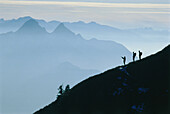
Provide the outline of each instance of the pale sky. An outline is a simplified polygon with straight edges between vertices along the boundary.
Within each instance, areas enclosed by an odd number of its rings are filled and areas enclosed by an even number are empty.
[[[17,18],[25,16],[30,16],[34,18],[40,19],[44,19],[47,21],[55,20],[62,21],[70,21],[68,22],[82,21],[89,22],[94,21],[103,24],[109,25],[120,28],[129,28],[148,27],[152,27],[158,29],[166,29],[170,27],[170,5],[168,0],[138,0],[138,2],[132,2],[137,0],[71,0],[73,1],[67,0],[32,0],[17,0],[19,1],[13,0],[0,0],[0,18],[8,19]],[[77,2],[77,1],[81,1],[82,2]]]

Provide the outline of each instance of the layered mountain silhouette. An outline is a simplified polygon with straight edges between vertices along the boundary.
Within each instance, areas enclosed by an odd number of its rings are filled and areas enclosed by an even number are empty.
[[[17,52],[19,52],[19,50],[23,51],[24,54],[25,52],[24,48],[28,49],[27,55],[28,54],[30,53],[33,57],[35,53],[33,55],[31,50],[37,51],[37,55],[38,54],[40,53],[44,55],[45,56],[50,56],[55,53],[56,59],[61,59],[60,62],[65,61],[70,61],[74,63],[75,65],[79,65],[83,68],[91,68],[93,69],[95,68],[99,70],[102,70],[112,66],[114,66],[121,63],[122,62],[119,56],[126,55],[128,59],[127,62],[132,59],[131,58],[131,53],[122,45],[113,41],[107,41],[94,39],[86,40],[79,34],[77,34],[77,35],[64,26],[63,22],[50,34],[46,32],[46,30],[39,25],[35,20],[31,19],[25,23],[22,27],[15,32],[12,32],[0,35],[1,40],[3,48],[10,48],[14,46],[10,51]],[[90,67],[89,67],[89,63],[93,63],[93,62],[96,64],[91,64]],[[17,51],[16,48],[20,48]],[[102,66],[98,64],[103,64],[103,66]],[[10,44],[11,42],[11,45],[7,45]],[[58,52],[58,57],[57,55]],[[109,62],[112,61],[114,62]]]
[[[57,90],[58,86],[62,84],[70,84],[71,87],[78,83],[79,81],[89,77],[106,69],[122,64],[121,56],[126,55],[128,59],[127,62],[131,60],[131,52],[127,48],[120,44],[112,41],[107,41],[94,39],[86,40],[79,34],[76,34],[69,30],[65,25],[61,23],[52,33],[48,33],[44,28],[39,25],[36,20],[30,19],[23,24],[16,32],[12,32],[6,33],[0,35],[0,64],[1,68],[0,73],[0,77],[2,80],[2,96],[2,110],[0,113],[30,113],[52,101],[56,98]],[[68,64],[62,64],[66,62]],[[41,97],[38,96],[41,94]]]
[[[169,34],[169,30],[168,29],[160,30],[155,30],[154,28],[146,27],[142,28],[138,28],[130,29],[132,28],[123,29],[119,29],[114,27],[98,24],[100,23],[92,22],[86,23],[82,21],[77,21],[79,22],[71,22],[73,23],[67,22],[63,22],[64,25],[70,30],[77,34],[79,34],[79,33],[86,39],[96,38],[100,40],[110,40],[118,42],[125,45],[127,47],[133,51],[137,51],[136,48],[137,47],[142,50],[145,51],[144,56],[149,55],[156,52],[160,49],[161,49],[170,42]],[[0,19],[0,33],[4,33],[12,31],[13,32],[17,31],[24,23],[30,19],[34,19],[32,17],[26,16],[28,17],[21,17],[17,19],[8,20]],[[49,33],[53,32],[56,28],[61,22],[57,21],[51,21],[47,22],[43,20],[37,19],[35,19],[39,24],[40,26],[45,28]],[[147,49],[149,48],[150,50]]]
[[[112,40],[117,41],[123,43],[129,42],[129,39],[131,42],[142,41],[149,41],[151,40],[152,42],[159,41],[169,41],[168,37],[169,33],[169,31],[167,30],[155,30],[151,28],[148,29],[147,27],[145,28],[129,29],[125,29],[125,30],[105,25],[102,25],[95,22],[86,23],[82,21],[77,21],[79,22],[68,23],[70,22],[63,22],[67,28],[68,28],[74,32],[75,33],[79,33],[83,35],[86,39],[90,39],[93,37],[97,38],[101,40],[105,39],[106,40]],[[28,16],[24,17],[21,17],[17,19],[7,20],[1,19],[0,22],[0,33],[4,33],[12,31],[17,31],[24,23],[30,19],[34,19],[32,17]],[[41,26],[45,28],[49,32],[53,32],[55,29],[61,22],[57,21],[53,21],[47,22],[43,20],[35,19],[40,25]],[[101,33],[103,34],[98,34]]]
[[[138,61],[130,63],[124,66],[119,66],[115,68],[89,78],[81,82],[75,86],[67,92],[61,95],[53,102],[39,111],[35,112],[35,114],[112,114],[155,114],[169,114],[169,100],[168,102],[169,94],[168,96],[169,88],[169,81],[170,71],[169,73],[170,65],[170,45],[169,45],[161,51],[155,54]]]

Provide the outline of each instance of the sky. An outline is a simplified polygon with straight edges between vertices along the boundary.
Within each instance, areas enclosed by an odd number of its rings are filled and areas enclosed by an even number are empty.
[[[147,27],[151,27],[157,29],[169,29],[170,27],[170,22],[169,24],[170,16],[170,7],[169,0],[0,0],[0,18],[9,19],[17,18],[25,16],[30,16],[34,18],[40,19],[44,19],[47,21],[55,20],[62,21],[66,21],[70,22],[81,21],[89,22],[94,21],[103,24],[113,26],[119,28],[132,28]],[[133,2],[136,1],[138,2]]]

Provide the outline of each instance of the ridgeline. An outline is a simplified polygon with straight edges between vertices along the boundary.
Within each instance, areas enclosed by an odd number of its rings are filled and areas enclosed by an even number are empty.
[[[54,102],[40,110],[34,113],[37,114],[169,114],[168,99],[169,84],[170,68],[170,45],[169,45],[161,51],[155,54],[134,62],[128,64],[124,66],[120,66],[89,78],[81,82],[75,86],[67,93],[65,93],[59,97]]]

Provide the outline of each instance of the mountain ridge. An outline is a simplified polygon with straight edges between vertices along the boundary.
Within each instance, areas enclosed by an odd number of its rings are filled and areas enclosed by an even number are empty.
[[[167,114],[169,113],[168,98],[168,86],[169,81],[170,55],[170,45],[169,45],[161,51],[157,53],[147,57],[135,62],[130,63],[124,66],[119,66],[115,68],[89,78],[81,82],[72,88],[68,94],[69,95],[64,95],[60,97],[49,105],[38,111],[34,114],[47,114],[45,113],[51,114],[55,113],[60,114],[76,114],[74,113],[83,114],[94,114],[99,113],[104,114],[108,113],[123,114],[134,114],[138,113],[145,114],[158,114],[162,113]]]

